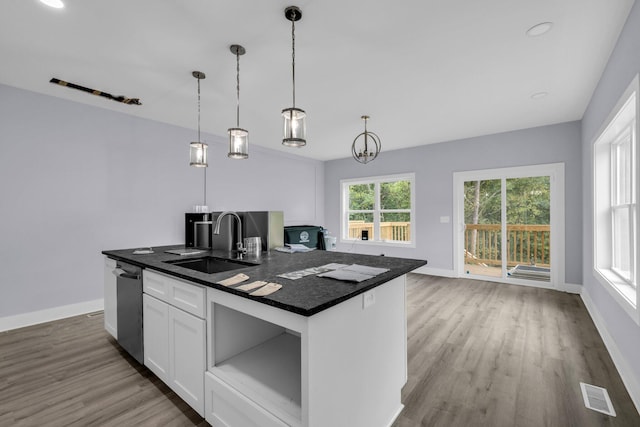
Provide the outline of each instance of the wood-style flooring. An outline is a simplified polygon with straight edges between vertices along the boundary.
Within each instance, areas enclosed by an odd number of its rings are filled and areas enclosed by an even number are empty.
[[[640,418],[580,297],[576,295],[550,290],[466,279],[454,279],[415,275],[409,275],[407,290],[408,314],[408,380],[401,397],[406,407],[392,427],[439,426],[551,426],[568,427],[611,426],[640,427]],[[611,417],[585,408],[579,382],[606,387],[618,417]]]
[[[408,327],[409,379],[401,394],[405,408],[393,427],[434,426],[640,426],[640,419],[587,312],[578,296],[553,291],[487,282],[416,275],[408,275]],[[99,313],[92,316],[80,316],[12,331],[0,333],[0,426],[206,426],[205,422],[153,374],[129,357],[103,329],[103,316]],[[614,418],[585,409],[579,387],[580,381],[607,388],[618,416]]]

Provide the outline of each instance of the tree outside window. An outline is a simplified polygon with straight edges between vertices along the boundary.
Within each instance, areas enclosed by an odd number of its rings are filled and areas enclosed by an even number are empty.
[[[413,174],[400,176],[368,178],[362,180],[341,182],[344,201],[343,206],[343,218],[346,218],[342,234],[344,240],[358,240],[362,238],[364,230],[367,234],[370,242],[412,243],[412,213],[414,182]]]

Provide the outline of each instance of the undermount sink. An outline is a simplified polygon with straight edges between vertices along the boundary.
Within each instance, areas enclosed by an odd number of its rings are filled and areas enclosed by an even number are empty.
[[[205,273],[210,274],[223,272],[257,265],[252,263],[236,260],[207,256],[208,257],[185,259],[181,259],[173,261],[164,261],[167,263]]]

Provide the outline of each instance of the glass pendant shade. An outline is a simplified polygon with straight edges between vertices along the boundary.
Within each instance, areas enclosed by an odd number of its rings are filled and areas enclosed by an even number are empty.
[[[232,159],[246,159],[249,157],[248,152],[248,137],[249,133],[247,130],[240,128],[240,72],[239,57],[247,52],[243,46],[237,44],[233,44],[230,47],[230,52],[236,56],[236,127],[228,128],[229,140],[229,148],[228,157]]]
[[[201,141],[200,134],[200,80],[207,78],[204,73],[200,71],[193,71],[192,76],[197,79],[197,97],[198,113],[197,117],[198,135],[198,142],[190,142],[190,166],[197,167],[208,167],[207,144]],[[206,169],[205,171],[205,188],[206,186]],[[205,199],[206,201],[206,194]]]
[[[248,158],[248,131],[244,129],[238,128],[228,128],[229,140],[229,150],[228,157],[234,159],[244,159]]]
[[[291,147],[302,147],[306,145],[306,114],[304,110],[295,107],[293,108],[289,108],[282,110],[283,122],[283,133],[284,137],[282,141],[283,145]]]
[[[199,167],[207,167],[208,165],[207,151],[208,145],[202,142],[190,142],[190,166]]]
[[[282,144],[289,147],[304,147],[306,144],[306,114],[304,110],[296,107],[295,74],[295,22],[301,19],[302,13],[298,7],[294,6],[290,6],[285,9],[285,18],[291,22],[292,56],[292,107],[283,109],[282,111],[283,121],[283,135]]]

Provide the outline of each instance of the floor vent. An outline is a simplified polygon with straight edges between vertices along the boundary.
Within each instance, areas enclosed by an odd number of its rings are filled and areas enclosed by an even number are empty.
[[[87,317],[90,318],[100,316],[104,314],[104,311],[99,311],[95,312],[86,314]]]
[[[580,385],[582,391],[584,402],[586,407],[595,411],[616,417],[616,414],[609,396],[606,389],[597,386],[586,384],[581,382]]]

